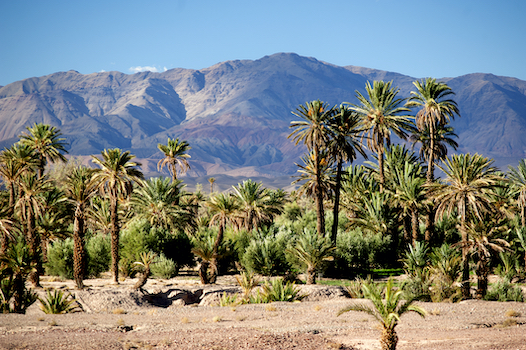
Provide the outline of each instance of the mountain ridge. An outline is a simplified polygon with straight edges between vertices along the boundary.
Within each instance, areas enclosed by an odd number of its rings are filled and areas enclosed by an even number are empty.
[[[155,159],[162,158],[156,143],[166,143],[167,138],[181,137],[191,144],[191,177],[218,174],[251,174],[270,177],[291,174],[297,170],[295,164],[304,151],[304,147],[296,147],[288,138],[290,121],[297,119],[292,113],[300,104],[317,99],[336,105],[345,102],[356,103],[355,90],[363,92],[367,80],[391,80],[400,90],[400,97],[408,97],[416,78],[397,73],[356,66],[339,66],[291,53],[279,53],[254,60],[230,60],[200,70],[177,68],[162,72],[144,72],[133,74],[110,72],[82,74],[75,71],[59,72],[40,77],[29,78],[0,87],[0,146],[5,147],[16,141],[25,127],[39,121],[59,127],[69,143],[70,155],[83,156],[99,154],[102,149],[118,147],[132,152],[144,161],[147,172],[155,172]],[[526,129],[526,82],[512,77],[502,77],[487,73],[476,73],[457,77],[439,78],[452,88],[462,116],[452,123],[459,138],[459,152],[477,152],[496,159],[496,164],[502,167],[516,162],[525,155],[526,142],[521,135]]]

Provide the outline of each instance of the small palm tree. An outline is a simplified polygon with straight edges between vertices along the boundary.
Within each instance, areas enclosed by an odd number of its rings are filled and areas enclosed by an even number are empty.
[[[303,233],[299,236],[294,244],[287,251],[299,260],[301,264],[305,266],[307,275],[307,284],[316,284],[316,273],[320,271],[325,262],[332,258],[331,254],[335,251],[336,247],[333,246],[331,240],[327,237],[322,237],[313,231],[305,229]]]
[[[167,145],[158,144],[158,149],[163,153],[165,157],[158,162],[158,169],[161,171],[166,165],[170,173],[174,182],[177,180],[177,168],[180,167],[180,172],[184,174],[190,167],[187,159],[191,157],[187,153],[191,148],[187,141],[179,141],[178,137],[175,140],[168,138]]]
[[[521,159],[518,164],[517,168],[509,166],[508,179],[509,177],[511,187],[514,193],[514,198],[516,198],[518,206],[520,210],[521,225],[524,229],[526,226],[526,159]]]
[[[146,284],[149,277],[151,273],[150,266],[155,263],[157,256],[154,252],[150,251],[146,252],[140,252],[140,261],[134,262],[134,266],[142,269],[141,274],[136,283],[133,287],[134,289],[139,290]]]
[[[92,155],[92,161],[101,167],[94,172],[93,180],[98,183],[99,191],[110,199],[111,240],[112,262],[112,270],[114,278],[114,282],[118,284],[119,264],[119,234],[120,233],[118,204],[120,198],[127,198],[131,195],[133,188],[133,182],[140,181],[144,177],[142,172],[134,167],[139,165],[131,160],[136,157],[131,155],[129,151],[123,152],[119,149],[109,149],[101,152],[102,160]]]
[[[33,148],[36,152],[39,158],[38,171],[38,177],[42,177],[44,173],[45,167],[48,161],[52,162],[61,161],[65,163],[66,159],[62,153],[67,153],[65,138],[59,137],[63,134],[56,128],[46,124],[36,123],[31,127],[27,127],[28,133],[25,132],[20,135],[20,142]]]
[[[367,283],[362,284],[362,290],[365,298],[369,300],[372,305],[363,303],[355,303],[339,311],[338,316],[345,312],[354,311],[364,312],[374,317],[380,324],[382,328],[382,334],[380,340],[382,350],[395,350],[398,342],[398,337],[395,328],[398,324],[402,315],[409,312],[414,312],[423,317],[426,315],[426,311],[422,308],[414,304],[415,299],[403,300],[403,292],[394,288],[392,278],[390,278],[384,288],[375,286],[374,283],[369,284]]]
[[[210,196],[214,191],[214,184],[216,181],[217,180],[213,177],[210,177],[208,180],[210,184]]]

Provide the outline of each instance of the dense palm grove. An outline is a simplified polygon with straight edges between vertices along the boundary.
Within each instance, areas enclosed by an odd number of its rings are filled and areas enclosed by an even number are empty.
[[[74,279],[78,288],[84,288],[84,280],[110,270],[115,284],[122,278],[138,276],[137,288],[142,288],[150,274],[163,278],[174,277],[182,267],[195,268],[203,284],[215,283],[218,275],[239,270],[296,281],[299,273],[305,273],[307,283],[315,283],[319,274],[350,279],[369,275],[380,269],[404,270],[407,276],[401,286],[407,294],[426,300],[458,300],[471,297],[470,274],[476,275],[476,298],[523,300],[518,283],[524,281],[526,257],[526,164],[524,160],[504,174],[495,168],[492,160],[477,154],[447,154],[457,147],[456,136],[449,122],[460,115],[452,89],[434,79],[414,82],[415,90],[408,98],[402,98],[391,82],[376,81],[367,84],[364,95],[357,92],[357,104],[344,103],[333,107],[321,101],[312,101],[300,106],[292,113],[300,119],[291,123],[290,140],[307,149],[294,181],[300,187],[292,193],[269,189],[251,180],[244,181],[225,193],[213,192],[214,178],[210,178],[210,192],[198,185],[194,192],[186,191],[181,175],[190,168],[188,151],[192,148],[186,141],[171,139],[157,146],[164,156],[158,163],[159,171],[167,170],[171,176],[145,179],[132,154],[118,149],[108,149],[92,157],[93,166],[85,166],[78,160],[65,158],[67,143],[57,128],[36,123],[20,136],[20,141],[0,152],[0,172],[4,187],[0,194],[1,268],[0,308],[2,312],[23,312],[36,298],[25,282],[39,288],[41,274],[55,275]],[[500,274],[500,281],[489,286],[488,276],[493,272]],[[352,164],[360,156],[369,159],[362,165]],[[439,168],[442,177],[435,179],[435,167]]]

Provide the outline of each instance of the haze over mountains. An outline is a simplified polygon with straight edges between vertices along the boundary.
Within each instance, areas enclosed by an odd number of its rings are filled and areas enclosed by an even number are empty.
[[[191,176],[221,174],[271,177],[295,173],[297,168],[294,164],[304,152],[303,147],[296,147],[288,138],[290,121],[298,119],[290,112],[307,101],[318,99],[334,105],[343,102],[356,102],[355,90],[363,91],[367,80],[392,80],[400,89],[400,97],[408,97],[416,78],[390,72],[352,66],[342,67],[289,53],[279,53],[256,60],[226,61],[201,70],[174,69],[161,73],[146,72],[129,75],[118,72],[106,72],[84,75],[74,71],[56,73],[41,77],[25,79],[0,88],[0,146],[7,146],[16,141],[25,127],[39,121],[59,127],[69,143],[69,155],[84,155],[99,154],[102,149],[118,147],[130,151],[143,161],[145,172],[154,171],[161,154],[157,149],[157,143],[166,143],[168,137],[186,139],[191,145]],[[462,115],[452,123],[459,138],[459,152],[477,152],[495,159],[498,166],[514,165],[525,156],[526,140],[522,135],[526,129],[526,82],[518,79],[487,74],[472,74],[454,78],[436,78],[446,82],[456,93],[456,99]]]

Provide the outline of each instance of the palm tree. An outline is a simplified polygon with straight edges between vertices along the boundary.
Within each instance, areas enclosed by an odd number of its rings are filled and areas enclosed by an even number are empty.
[[[190,169],[190,166],[187,159],[191,157],[187,153],[191,148],[187,141],[179,141],[178,137],[175,140],[168,138],[167,145],[158,144],[158,149],[163,153],[165,157],[158,162],[158,169],[161,171],[166,164],[174,182],[177,180],[177,169],[179,166],[181,174],[183,174]]]
[[[224,233],[227,224],[234,221],[240,208],[240,204],[235,196],[227,194],[219,193],[219,194],[212,196],[207,204],[210,210],[213,215],[210,222],[210,226],[214,225],[218,225],[219,228],[217,237],[214,244],[212,252],[212,258],[210,261],[211,272],[209,282],[211,283],[215,283],[218,272],[218,256],[219,248],[223,241]]]
[[[411,92],[411,96],[406,106],[410,108],[421,108],[416,115],[416,124],[420,132],[424,132],[428,129],[429,145],[426,149],[428,154],[426,158],[428,162],[427,181],[430,184],[434,179],[434,165],[437,159],[437,155],[441,156],[441,149],[436,147],[435,143],[440,140],[441,134],[436,132],[437,128],[444,128],[456,115],[460,116],[457,103],[448,97],[455,94],[448,85],[442,82],[438,82],[433,78],[427,78],[421,82],[417,81],[413,82],[417,90]]]
[[[142,186],[134,191],[131,201],[134,208],[137,218],[143,218],[149,221],[152,225],[162,227],[171,230],[181,229],[186,231],[196,228],[194,211],[191,206],[182,205],[180,200],[183,195],[182,189],[183,187],[181,180],[172,181],[168,178],[159,177],[161,178],[152,178],[142,183]]]
[[[421,172],[412,169],[417,168],[412,164],[406,162],[403,171],[397,169],[394,179],[395,185],[393,191],[394,202],[400,206],[405,214],[410,214],[411,218],[412,236],[412,243],[414,247],[418,241],[419,227],[419,221],[418,223],[419,212],[427,201],[427,192],[424,186],[425,179],[422,177],[414,175]]]
[[[463,266],[462,277],[462,293],[464,298],[470,298],[468,246],[468,233],[466,229],[467,218],[474,217],[483,220],[482,213],[490,211],[492,203],[491,194],[494,187],[503,179],[498,172],[497,168],[493,166],[493,161],[480,155],[460,154],[445,159],[444,166],[438,166],[446,175],[444,182],[428,185],[430,196],[438,205],[436,214],[440,217],[445,213],[452,214],[455,210],[460,218],[460,226],[462,250],[462,262]]]
[[[46,124],[36,123],[31,127],[27,127],[28,133],[25,132],[20,135],[20,143],[30,146],[34,148],[39,158],[38,171],[38,176],[42,178],[45,167],[48,161],[53,162],[60,161],[64,162],[67,160],[61,152],[67,153],[65,138],[61,138],[61,132],[55,127]]]
[[[329,260],[331,258],[331,254],[336,248],[328,237],[324,237],[320,236],[315,232],[305,229],[303,233],[299,236],[294,244],[287,251],[299,260],[306,267],[307,279],[307,284],[316,284],[316,273],[320,271],[325,261]]]
[[[51,190],[51,182],[45,177],[38,178],[35,174],[28,173],[21,175],[18,184],[21,194],[15,206],[19,213],[19,217],[25,221],[24,229],[28,245],[33,258],[33,261],[36,267],[36,271],[30,275],[30,279],[35,287],[40,287],[39,277],[43,270],[42,263],[40,235],[36,229],[36,222],[37,218],[42,212],[45,207],[45,199],[44,194]]]
[[[343,163],[352,162],[357,158],[358,153],[367,158],[366,154],[363,149],[362,143],[358,139],[358,135],[363,131],[360,127],[361,121],[358,114],[341,104],[338,111],[329,123],[330,139],[328,145],[329,153],[336,161],[336,175],[334,192],[333,223],[331,237],[333,243],[336,244],[339,211],[342,173]]]
[[[509,166],[508,177],[510,181],[511,188],[513,189],[514,195],[517,199],[517,204],[520,210],[521,225],[523,228],[526,227],[526,159],[521,159],[518,164],[517,168]]]
[[[374,317],[380,324],[382,328],[382,334],[380,341],[382,350],[395,350],[398,342],[398,337],[395,328],[398,324],[402,315],[409,312],[414,312],[423,317],[426,315],[426,311],[422,308],[414,304],[415,299],[403,300],[403,294],[402,290],[394,288],[392,278],[390,278],[385,286],[383,291],[373,283],[366,283],[362,284],[362,290],[365,298],[369,300],[372,305],[363,303],[357,304],[353,304],[339,311],[338,315],[351,311],[357,311],[364,312]]]
[[[92,161],[96,164],[100,166],[100,169],[96,169],[92,179],[97,183],[100,192],[109,198],[110,202],[111,238],[112,262],[112,270],[115,283],[118,283],[119,245],[119,234],[120,230],[118,205],[121,198],[127,198],[131,195],[133,188],[133,182],[143,179],[143,173],[134,167],[141,165],[132,161],[135,157],[129,151],[123,152],[119,148],[105,150],[101,152],[102,160],[92,155]]]
[[[392,82],[374,81],[372,87],[369,81],[366,85],[367,98],[356,90],[356,95],[359,101],[359,105],[351,104],[351,109],[358,113],[361,117],[363,122],[363,137],[367,136],[367,145],[372,151],[376,152],[378,157],[380,190],[382,191],[385,185],[384,168],[384,156],[385,146],[390,146],[391,140],[391,132],[403,139],[407,139],[407,131],[414,129],[408,115],[403,115],[410,110],[402,105],[405,100],[396,97],[399,91],[399,89],[392,86]]]
[[[216,180],[214,177],[210,177],[208,180],[210,184],[210,196],[214,191],[213,192],[214,187],[214,184]]]
[[[300,142],[306,145],[310,153],[311,161],[313,166],[312,169],[316,184],[313,188],[315,197],[317,218],[317,230],[319,235],[325,236],[324,209],[323,204],[322,179],[323,157],[321,153],[322,148],[326,146],[329,140],[329,133],[328,124],[335,114],[335,109],[330,107],[322,101],[316,100],[299,106],[293,114],[303,120],[291,122],[290,128],[296,129],[287,138],[292,138],[297,146]]]
[[[73,229],[74,251],[73,259],[74,269],[74,278],[77,288],[81,289],[84,287],[83,282],[85,276],[86,266],[86,257],[84,236],[85,232],[86,212],[92,197],[97,193],[98,186],[93,179],[94,169],[81,166],[74,169],[72,173],[67,175],[65,183],[65,192],[70,203],[74,205],[74,220]]]
[[[476,268],[477,280],[476,298],[483,299],[486,294],[488,286],[488,277],[490,270],[490,265],[493,252],[501,252],[508,248],[510,245],[507,241],[499,237],[508,230],[505,226],[505,220],[501,219],[495,219],[494,213],[484,215],[483,219],[473,223],[467,223],[466,228],[468,232],[468,238],[467,247],[476,259],[477,264]]]

